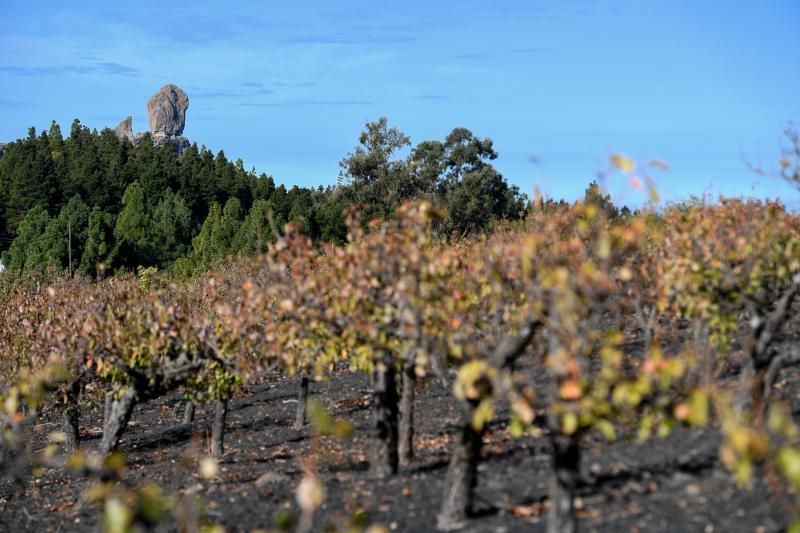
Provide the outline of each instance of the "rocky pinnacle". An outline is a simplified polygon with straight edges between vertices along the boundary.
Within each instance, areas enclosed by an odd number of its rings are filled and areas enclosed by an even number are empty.
[[[189,99],[185,92],[174,84],[168,84],[163,87],[148,100],[147,107],[151,133],[155,136],[178,137],[182,135],[185,124],[185,115],[189,105]]]

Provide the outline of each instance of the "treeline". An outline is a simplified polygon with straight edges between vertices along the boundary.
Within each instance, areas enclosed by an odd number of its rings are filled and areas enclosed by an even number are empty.
[[[343,242],[346,238],[346,216],[351,205],[361,208],[364,220],[390,216],[401,203],[410,199],[429,199],[445,207],[450,215],[438,225],[438,232],[458,235],[487,229],[497,219],[520,219],[525,213],[528,201],[490,164],[497,156],[491,140],[478,138],[465,128],[454,129],[443,141],[422,141],[403,159],[399,153],[411,145],[410,138],[382,119],[365,125],[357,147],[342,160],[338,186],[312,188],[276,186],[272,177],[245,169],[242,160],[229,161],[222,150],[216,154],[195,144],[179,155],[171,144],[156,145],[148,134],[136,147],[110,130],[92,131],[75,119],[68,137],[64,138],[57,122],[38,134],[32,127],[26,138],[10,143],[0,161],[0,248],[5,268],[23,271],[52,267],[90,275],[149,266],[172,269],[181,276],[207,269],[217,259],[240,253],[255,253],[274,240],[270,227],[296,221],[315,242]]]

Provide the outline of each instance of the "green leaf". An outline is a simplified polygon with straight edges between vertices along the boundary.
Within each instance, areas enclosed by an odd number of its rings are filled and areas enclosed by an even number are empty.
[[[157,485],[148,484],[140,490],[138,494],[139,498],[138,504],[142,515],[144,515],[151,524],[160,524],[166,517],[167,512],[165,508],[166,497],[162,490]]]
[[[322,404],[318,401],[312,399],[307,401],[307,411],[310,423],[319,436],[330,436],[342,440],[349,438],[353,432],[353,426],[351,422],[347,420],[337,419],[335,421]]]
[[[707,425],[709,420],[709,399],[707,391],[698,389],[691,393],[689,402],[690,410],[688,421],[691,425],[703,427]]]

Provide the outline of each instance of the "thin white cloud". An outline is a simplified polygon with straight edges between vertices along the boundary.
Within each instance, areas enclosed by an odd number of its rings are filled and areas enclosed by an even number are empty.
[[[30,76],[34,77],[43,76],[84,75],[114,75],[130,77],[135,77],[139,75],[139,71],[134,68],[114,62],[95,62],[95,63],[83,65],[68,64],[41,66],[0,66],[0,72],[4,72],[10,74],[20,76]]]

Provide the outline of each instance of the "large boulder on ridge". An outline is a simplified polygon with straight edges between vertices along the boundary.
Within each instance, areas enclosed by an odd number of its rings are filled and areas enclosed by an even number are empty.
[[[135,139],[132,129],[132,118],[133,117],[129,116],[124,119],[114,128],[114,132],[120,140],[124,139],[128,139],[132,143],[134,143]]]
[[[178,137],[182,135],[185,124],[185,114],[189,104],[189,99],[185,92],[174,84],[168,84],[163,87],[148,100],[147,107],[151,133],[155,136]]]

